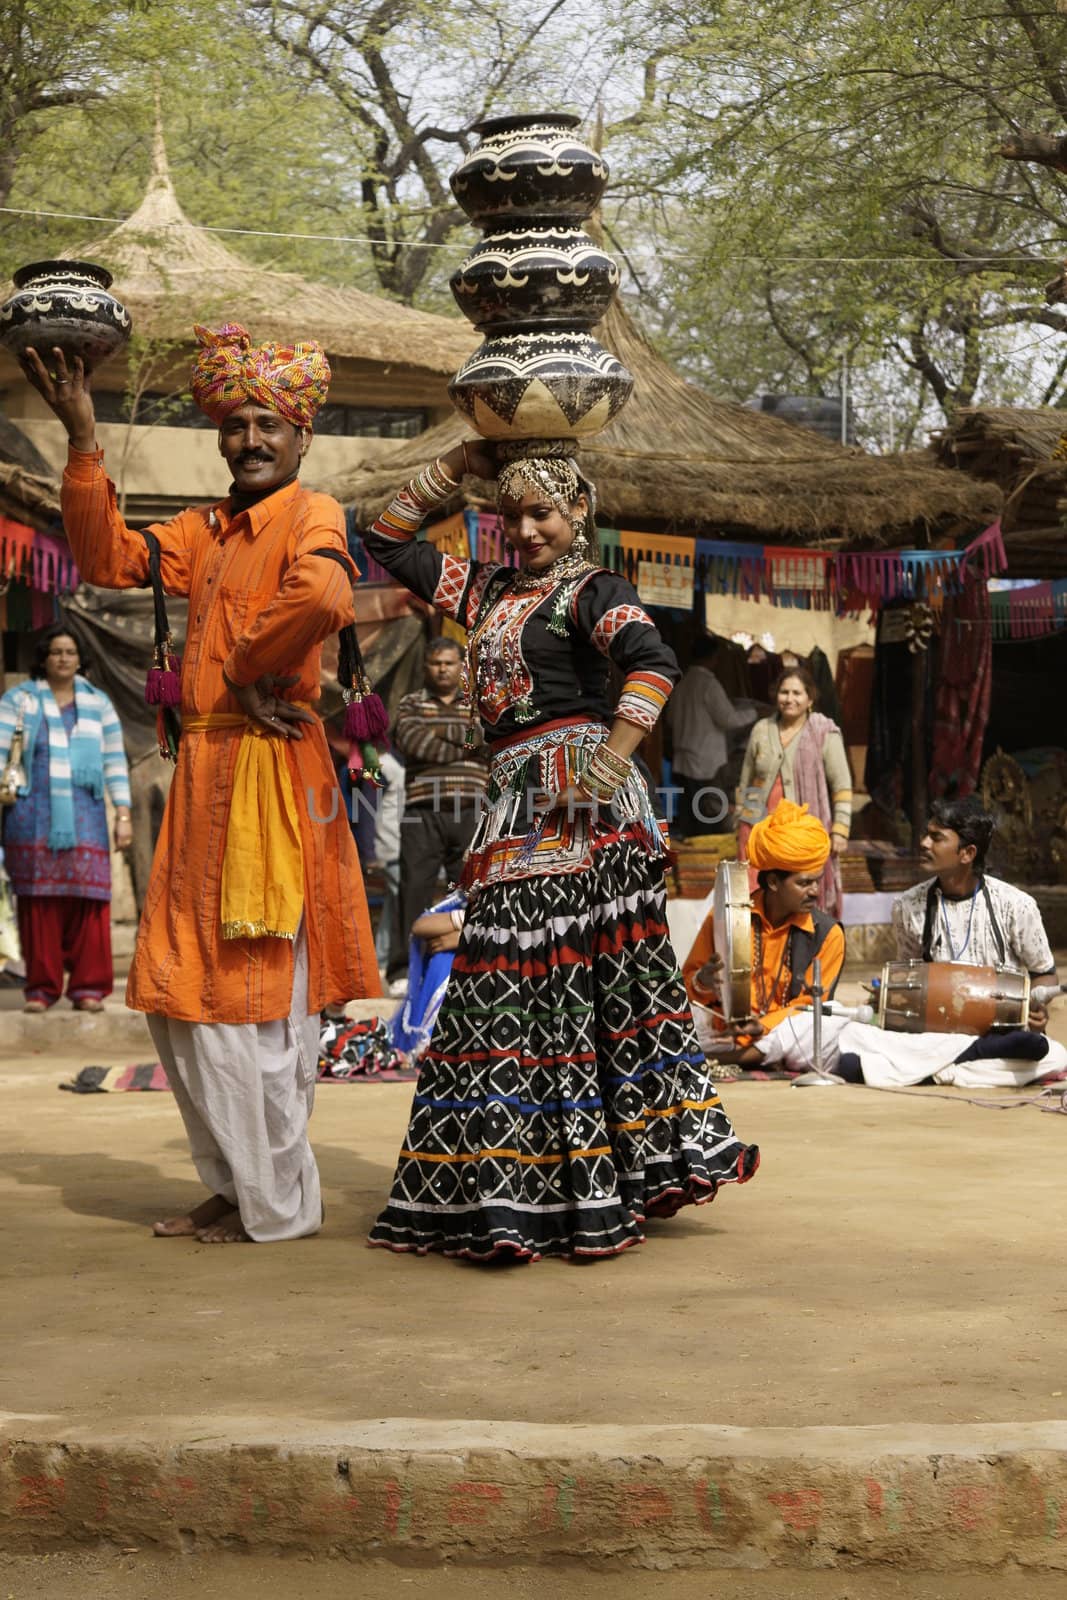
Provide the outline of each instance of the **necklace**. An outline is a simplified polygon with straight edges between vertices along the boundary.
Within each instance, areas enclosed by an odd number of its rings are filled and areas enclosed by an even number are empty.
[[[592,563],[583,555],[572,550],[555,559],[548,567],[535,572],[524,568],[518,569],[509,586],[512,592],[527,593],[550,589],[556,584],[592,568]]]
[[[977,882],[972,893],[966,936],[962,945],[958,951],[954,949],[946,911],[944,893],[940,894],[941,915],[944,934],[951,962],[957,962],[961,961],[970,944],[973,925],[978,887]]]
[[[762,924],[757,912],[753,917],[755,969],[756,975],[757,999],[761,1016],[774,1007],[790,950],[792,930],[787,934],[776,974],[768,992],[763,963],[763,952],[764,946]]]

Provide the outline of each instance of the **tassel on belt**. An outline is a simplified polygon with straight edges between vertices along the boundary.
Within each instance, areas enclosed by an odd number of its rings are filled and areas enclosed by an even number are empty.
[[[304,907],[303,851],[295,795],[284,750],[287,740],[271,734],[239,713],[218,712],[184,716],[183,734],[193,734],[229,728],[244,728],[234,770],[221,879],[221,918],[223,939],[274,937],[295,940]]]

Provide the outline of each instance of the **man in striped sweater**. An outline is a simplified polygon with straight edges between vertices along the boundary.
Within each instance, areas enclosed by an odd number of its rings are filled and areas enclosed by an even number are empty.
[[[400,926],[386,978],[399,987],[406,975],[408,941],[413,923],[435,899],[438,876],[442,868],[450,885],[458,879],[464,854],[473,836],[486,786],[487,750],[476,722],[478,744],[471,750],[466,743],[471,710],[461,694],[462,649],[454,639],[436,638],[426,649],[424,688],[401,699],[394,724],[393,741],[406,762],[406,806],[401,829],[400,860]]]

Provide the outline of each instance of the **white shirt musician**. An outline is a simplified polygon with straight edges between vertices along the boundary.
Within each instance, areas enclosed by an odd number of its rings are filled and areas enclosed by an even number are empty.
[[[936,875],[898,896],[892,912],[898,959],[1010,968],[1028,973],[1036,986],[1056,986],[1057,978],[1053,956],[1037,904],[1029,894],[983,871],[995,823],[974,796],[957,801],[934,800],[920,849],[920,860],[932,867]],[[1043,1032],[1047,1022],[1047,1006],[1031,1005],[1030,1028]]]
[[[920,854],[936,875],[898,897],[892,914],[899,959],[976,966],[1008,967],[1028,973],[1037,986],[1055,987],[1057,980],[1052,954],[1036,903],[1031,897],[982,871],[995,823],[974,796],[955,801],[937,800],[932,804]],[[878,1087],[898,1087],[930,1081],[966,1088],[1017,1087],[1067,1068],[1067,1049],[1045,1036],[1049,1006],[1031,1000],[1027,1027],[977,1038],[951,1033],[901,1033],[848,1022],[832,1040],[839,1057],[834,1071]]]

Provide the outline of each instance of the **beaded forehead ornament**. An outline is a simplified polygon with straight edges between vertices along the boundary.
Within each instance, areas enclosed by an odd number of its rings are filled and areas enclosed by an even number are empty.
[[[500,471],[497,480],[497,494],[498,506],[504,499],[518,504],[526,492],[533,491],[544,494],[566,521],[573,522],[572,507],[581,492],[577,467],[567,458],[525,457],[505,465]]]

